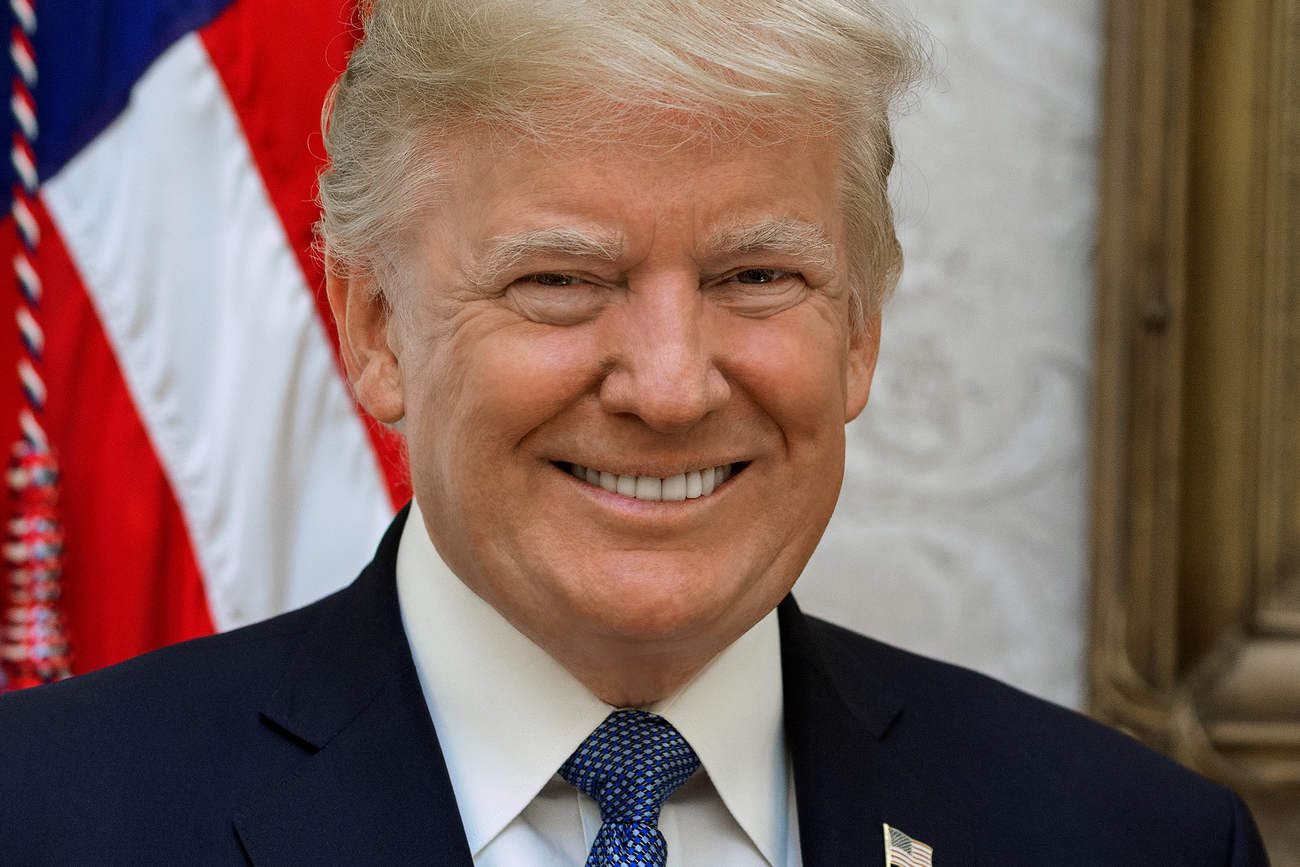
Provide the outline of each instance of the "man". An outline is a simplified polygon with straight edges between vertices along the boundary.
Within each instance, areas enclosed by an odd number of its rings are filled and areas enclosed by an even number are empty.
[[[866,405],[880,337],[880,305],[898,277],[900,258],[884,189],[892,160],[887,108],[913,74],[917,54],[896,22],[867,0],[768,0],[680,3],[646,0],[378,0],[334,96],[326,139],[332,164],[320,181],[329,294],[350,379],[365,409],[406,436],[415,495],[354,585],[302,611],[2,701],[0,833],[6,863],[869,864],[1264,864],[1251,818],[1234,796],[1106,729],[968,672],[908,655],[802,615],[788,593],[825,529],[842,481],[845,425]]]

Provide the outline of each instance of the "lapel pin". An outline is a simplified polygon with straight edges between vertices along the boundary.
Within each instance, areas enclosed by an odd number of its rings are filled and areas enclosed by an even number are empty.
[[[885,824],[883,825],[886,856],[885,867],[932,867],[933,849],[928,845],[912,838],[900,830]]]

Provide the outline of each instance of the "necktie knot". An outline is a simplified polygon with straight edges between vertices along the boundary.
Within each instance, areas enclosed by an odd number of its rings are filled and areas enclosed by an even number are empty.
[[[587,864],[664,864],[664,841],[657,828],[661,806],[698,768],[700,761],[685,739],[662,717],[640,710],[620,710],[612,713],[589,735],[559,770],[560,776],[599,803],[603,824]]]

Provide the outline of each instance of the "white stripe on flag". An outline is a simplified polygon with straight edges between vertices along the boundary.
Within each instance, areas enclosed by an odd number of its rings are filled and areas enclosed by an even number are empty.
[[[309,601],[346,583],[369,556],[392,511],[374,453],[346,392],[307,286],[258,174],[220,80],[196,34],[191,34],[169,49],[141,79],[125,112],[44,187],[47,204],[82,274],[190,529],[216,627],[230,628]]]

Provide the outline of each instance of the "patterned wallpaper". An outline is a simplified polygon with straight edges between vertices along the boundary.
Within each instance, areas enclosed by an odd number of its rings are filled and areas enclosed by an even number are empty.
[[[839,509],[796,591],[805,609],[888,642],[978,669],[1039,695],[1077,707],[1083,695],[1088,515],[1087,472],[1098,135],[1101,9],[1094,0],[906,0],[936,41],[936,77],[897,125],[899,160],[893,186],[907,265],[899,292],[886,308],[881,356],[869,408],[850,428],[846,478]]]

